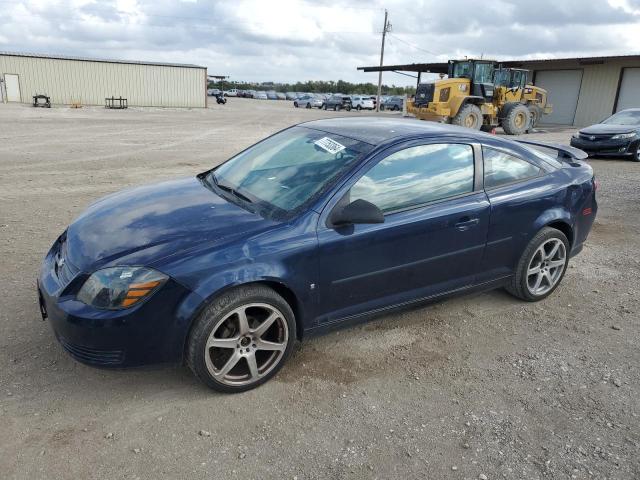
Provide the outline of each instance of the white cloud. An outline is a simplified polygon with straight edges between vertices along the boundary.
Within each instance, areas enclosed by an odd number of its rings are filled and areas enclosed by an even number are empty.
[[[201,64],[208,67],[210,73],[231,75],[234,80],[268,81],[323,80],[376,81],[377,76],[356,71],[357,66],[378,64],[383,7],[388,8],[392,26],[385,52],[385,64],[439,61],[466,55],[491,57],[499,59],[560,57],[638,53],[640,48],[640,0],[589,0],[587,9],[583,0],[537,0],[534,14],[530,13],[530,0],[494,0],[478,8],[477,0],[456,0],[454,15],[451,3],[438,0],[313,0],[286,0],[275,2],[260,0],[238,0],[230,3],[210,0],[16,0],[2,2],[3,13],[0,17],[0,50]],[[390,73],[384,76],[385,83],[412,84],[412,79]]]

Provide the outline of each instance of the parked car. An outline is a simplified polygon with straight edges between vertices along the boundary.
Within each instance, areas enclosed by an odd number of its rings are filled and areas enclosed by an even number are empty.
[[[297,94],[294,92],[286,92],[286,100],[294,100],[297,98]]]
[[[215,88],[211,89],[208,89],[207,92],[208,96],[218,96],[221,92],[219,89]]]
[[[118,367],[183,360],[204,383],[219,391],[239,392],[265,383],[284,365],[296,341],[346,323],[455,294],[503,287],[524,301],[539,301],[550,295],[562,281],[570,258],[581,251],[597,212],[595,177],[581,149],[544,144],[559,155],[553,156],[534,150],[535,140],[516,141],[458,127],[411,120],[372,118],[340,118],[307,122],[275,134],[198,176],[124,190],[93,203],[58,237],[43,260],[37,284],[41,314],[48,319],[61,345],[76,359],[92,365]]]
[[[571,139],[571,145],[584,151],[591,155],[596,155],[620,157],[625,157],[640,163],[640,107],[620,111],[599,123],[579,130]]]
[[[256,93],[256,91],[254,90],[247,90],[245,94],[245,97],[248,98],[254,98]]]
[[[330,109],[337,111],[343,109],[350,111],[352,107],[351,99],[348,95],[337,94],[333,95],[324,101],[322,108],[325,110]]]
[[[268,99],[267,93],[266,93],[263,91],[256,91],[253,97],[253,98],[257,99],[266,100]]]
[[[276,92],[276,96],[278,100],[286,100],[286,95],[284,93],[280,92]]]
[[[314,108],[312,107],[322,108],[324,101],[323,99],[317,96],[313,95],[303,95],[296,99],[293,103],[294,107],[299,108],[297,107]]]
[[[380,110],[389,110],[398,111],[403,109],[404,97],[394,96],[392,97],[387,97],[385,100],[381,99]]]
[[[237,89],[233,88],[235,89],[230,89],[226,91],[224,91],[224,95],[228,97],[237,97],[238,94]]]
[[[352,108],[359,110],[365,109],[370,110],[374,110],[374,104],[372,100],[368,97],[358,96],[351,96]]]
[[[266,92],[267,98],[270,100],[277,100],[278,98],[276,92],[272,90]]]

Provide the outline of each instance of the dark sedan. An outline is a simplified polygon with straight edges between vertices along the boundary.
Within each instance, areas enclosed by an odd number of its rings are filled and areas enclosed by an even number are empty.
[[[331,96],[325,100],[322,107],[325,110],[332,109],[336,111],[343,109],[350,111],[352,108],[352,101],[350,97],[346,95],[336,94]]]
[[[42,317],[48,318],[61,345],[75,358],[91,365],[120,367],[166,361],[184,361],[205,384],[220,391],[235,392],[251,389],[273,377],[289,356],[297,339],[387,312],[456,294],[505,287],[514,297],[536,302],[550,295],[561,282],[570,258],[581,251],[597,212],[595,178],[583,152],[566,146],[544,145],[554,156],[535,149],[530,140],[518,142],[458,127],[412,120],[361,118],[339,118],[302,123],[267,138],[220,165],[197,176],[125,190],[97,201],[76,219],[54,243],[44,259],[37,284]]]
[[[396,97],[390,97],[381,102],[380,110],[392,110],[397,111],[402,110],[404,101],[405,100],[401,97],[394,96]]]
[[[591,155],[595,155],[619,157],[625,157],[640,163],[640,107],[621,111],[599,123],[580,130],[571,138],[571,145],[584,151]]]

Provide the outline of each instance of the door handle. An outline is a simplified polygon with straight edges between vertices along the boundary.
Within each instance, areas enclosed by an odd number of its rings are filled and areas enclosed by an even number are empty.
[[[479,224],[480,221],[479,218],[473,218],[465,217],[459,220],[459,222],[455,224],[455,228],[460,231],[466,231],[470,229]]]

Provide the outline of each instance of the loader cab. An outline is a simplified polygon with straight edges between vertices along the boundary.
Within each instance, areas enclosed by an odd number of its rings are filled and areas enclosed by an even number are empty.
[[[527,81],[528,74],[528,70],[508,68],[500,68],[495,70],[494,79],[494,83],[496,87],[505,87],[509,89],[524,89]]]
[[[470,80],[471,88],[470,94],[473,96],[482,97],[488,101],[492,101],[494,94],[494,78],[495,62],[491,61],[475,60],[450,60],[448,67],[448,74],[449,78],[466,78]]]

